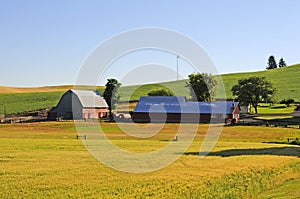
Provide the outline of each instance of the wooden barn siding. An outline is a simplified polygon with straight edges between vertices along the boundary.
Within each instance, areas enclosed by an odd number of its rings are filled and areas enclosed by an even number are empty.
[[[94,119],[103,118],[107,117],[107,113],[108,109],[106,108],[83,108],[82,111],[82,119]]]
[[[231,117],[232,119],[236,119],[238,121],[240,118],[240,107],[238,106],[236,106]]]

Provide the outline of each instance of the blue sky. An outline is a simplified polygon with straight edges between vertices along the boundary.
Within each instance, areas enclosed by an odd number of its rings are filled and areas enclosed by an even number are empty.
[[[90,52],[102,42],[114,35],[134,28],[151,27],[159,27],[179,31],[196,41],[208,54],[215,64],[219,73],[228,73],[246,71],[256,71],[265,69],[268,56],[272,54],[278,59],[283,56],[288,65],[300,62],[300,28],[299,24],[300,18],[299,10],[300,0],[278,0],[274,1],[268,0],[241,1],[237,0],[219,1],[189,0],[191,1],[167,0],[137,1],[131,0],[124,1],[58,0],[0,0],[0,65],[1,69],[0,78],[0,85],[9,86],[36,86],[70,84],[74,84],[81,65]],[[106,78],[113,76],[117,78],[121,77],[118,67],[124,67],[123,62],[117,63]],[[184,78],[194,70],[182,66],[186,65],[181,61],[181,72]],[[173,68],[176,64],[175,57],[173,61],[161,61]],[[130,84],[136,84],[143,83],[143,78],[137,78],[135,82],[131,80]],[[144,75],[141,71],[141,77],[147,76],[147,70]],[[126,58],[126,63],[130,65],[130,60]],[[133,56],[132,59],[136,59],[140,56]],[[137,61],[131,60],[133,64]],[[165,59],[161,54],[160,58]],[[99,84],[106,83],[100,81]],[[154,78],[153,81],[159,81]]]

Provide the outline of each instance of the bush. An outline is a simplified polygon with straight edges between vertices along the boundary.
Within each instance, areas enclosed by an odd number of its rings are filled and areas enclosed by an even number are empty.
[[[270,107],[273,109],[278,109],[287,108],[289,106],[285,105],[277,105]]]
[[[150,96],[174,96],[174,93],[172,91],[163,89],[156,89],[158,90],[153,90],[148,93],[147,95]]]
[[[280,101],[280,104],[286,104],[289,108],[290,104],[291,104],[295,102],[295,100],[293,99],[284,99]]]

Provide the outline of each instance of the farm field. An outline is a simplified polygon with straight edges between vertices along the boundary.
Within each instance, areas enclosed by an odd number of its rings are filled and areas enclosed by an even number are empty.
[[[49,109],[57,104],[60,98],[64,92],[59,91],[57,92],[46,92],[26,93],[28,92],[22,93],[6,93],[0,94],[0,102],[1,106],[0,111],[0,115],[4,114],[4,110],[7,114],[14,114],[37,110],[40,109]]]
[[[295,111],[296,107],[295,105],[286,106],[285,104],[272,104],[272,105],[265,103],[260,103],[258,107],[258,112],[261,114],[287,114],[291,113]],[[251,113],[254,113],[254,111],[252,107]]]
[[[206,132],[208,125],[200,125],[193,143],[180,158],[168,166],[156,171],[140,174],[134,174],[117,171],[101,163],[91,156],[80,140],[76,139],[76,130],[73,122],[43,122],[45,123],[17,124],[6,124],[0,125],[0,145],[1,149],[0,156],[0,198],[121,198],[277,198],[282,197],[284,193],[291,198],[297,198],[300,190],[300,147],[291,145],[261,143],[266,142],[285,141],[289,138],[300,137],[300,129],[285,128],[247,127],[243,126],[229,127],[224,127],[220,139],[212,151],[205,157],[201,158],[197,155]],[[102,129],[112,142],[122,149],[142,153],[155,150],[172,141],[180,124],[165,124],[161,131],[152,137],[145,139],[137,139],[126,134],[114,123],[100,123]],[[138,124],[154,129],[160,124]],[[187,126],[192,124],[182,124]]]
[[[74,87],[71,85],[65,85],[63,86],[53,86],[35,87],[32,88],[28,87],[29,88],[25,87],[24,88],[18,87],[10,87],[0,86],[0,93],[26,93],[43,92],[57,92],[66,90],[71,89]]]

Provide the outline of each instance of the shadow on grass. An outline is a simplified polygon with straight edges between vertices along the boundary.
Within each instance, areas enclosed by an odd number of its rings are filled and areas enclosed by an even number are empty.
[[[288,156],[293,156],[300,157],[300,147],[273,147],[275,148],[271,148],[251,149],[233,149],[215,152],[211,152],[206,155],[209,156],[214,156],[229,157],[233,156],[252,155],[269,155]],[[202,153],[196,152],[186,152],[183,154],[188,155],[198,155],[196,156],[202,155]],[[203,156],[204,155],[207,153],[203,152]]]

